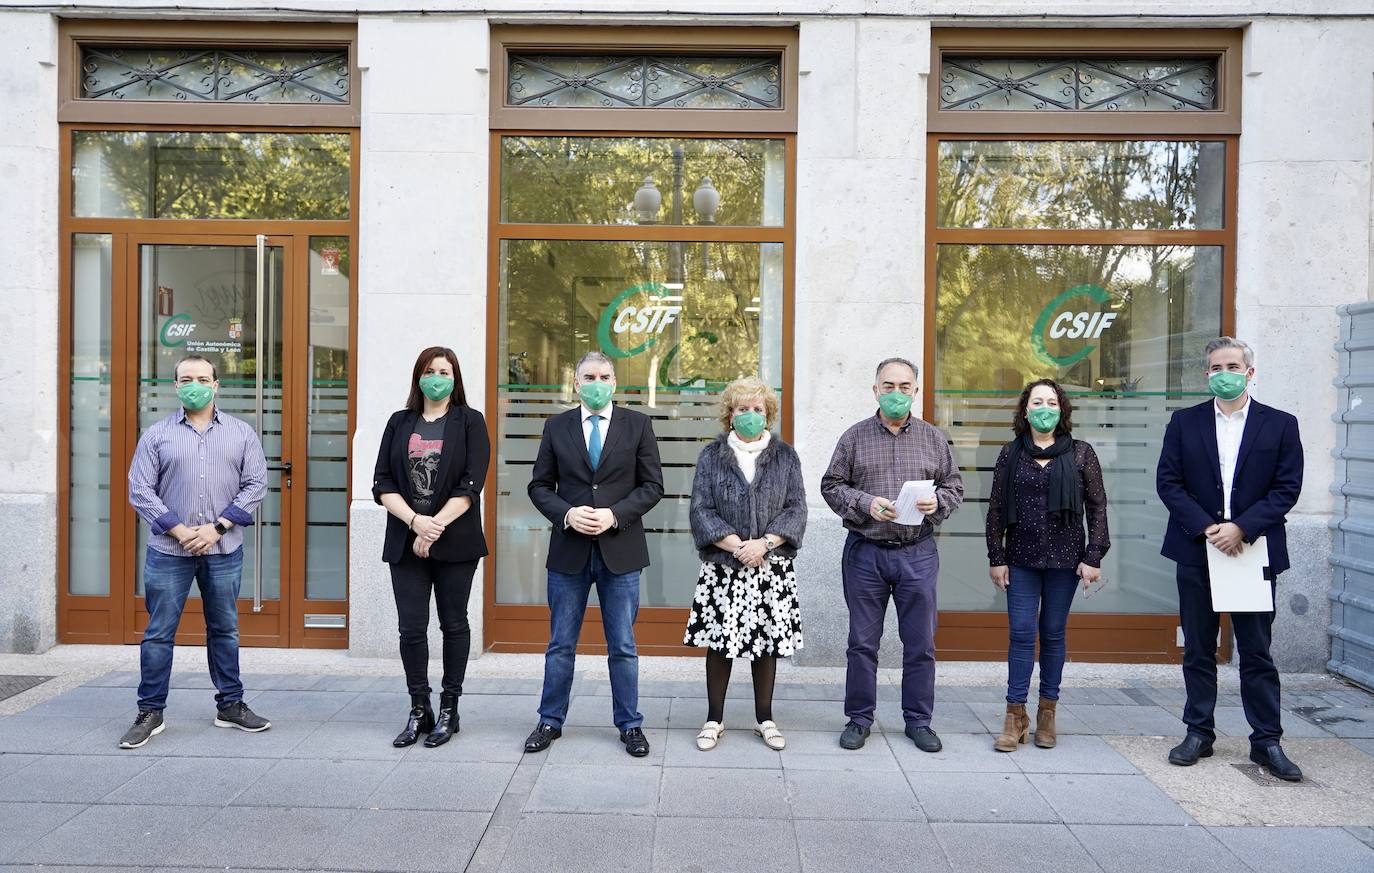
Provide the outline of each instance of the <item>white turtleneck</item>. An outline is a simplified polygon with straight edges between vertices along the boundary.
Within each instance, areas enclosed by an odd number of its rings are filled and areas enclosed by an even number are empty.
[[[750,442],[743,441],[733,430],[728,435],[727,440],[747,482],[752,483],[754,477],[757,458],[769,444],[771,440],[771,433],[765,430],[757,440]]]

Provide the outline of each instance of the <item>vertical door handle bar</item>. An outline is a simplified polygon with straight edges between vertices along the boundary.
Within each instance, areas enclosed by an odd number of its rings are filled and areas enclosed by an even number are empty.
[[[265,277],[266,266],[265,253],[267,237],[259,233],[256,237],[256,277],[255,300],[256,309],[255,334],[255,385],[256,423],[260,443],[264,442],[264,382],[263,363],[264,359]],[[262,612],[262,574],[263,554],[265,550],[264,506],[266,502],[266,496],[258,509],[255,536],[253,595],[253,613]]]

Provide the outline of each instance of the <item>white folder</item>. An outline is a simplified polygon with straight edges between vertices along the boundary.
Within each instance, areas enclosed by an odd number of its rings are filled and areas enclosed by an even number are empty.
[[[1238,556],[1230,557],[1208,542],[1206,547],[1213,611],[1219,613],[1244,612],[1271,612],[1274,608],[1272,583],[1264,577],[1269,561],[1266,537],[1261,536],[1252,544],[1243,544]]]

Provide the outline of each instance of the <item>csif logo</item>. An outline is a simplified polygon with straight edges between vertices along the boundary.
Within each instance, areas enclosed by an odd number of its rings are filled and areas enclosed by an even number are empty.
[[[195,331],[197,325],[192,320],[189,314],[183,312],[170,316],[160,330],[159,336],[161,344],[172,348],[185,344]]]
[[[642,283],[630,287],[619,293],[603,311],[598,323],[598,339],[601,350],[614,359],[622,359],[636,356],[656,345],[660,334],[677,319],[683,307],[662,302],[667,298],[667,289],[659,283]],[[613,334],[651,334],[642,344],[629,349],[622,349],[614,341]],[[624,305],[630,298],[642,294],[649,299],[642,305]]]
[[[1098,339],[1117,319],[1119,312],[1065,307],[1072,301],[1085,297],[1100,306],[1110,301],[1110,295],[1103,287],[1091,284],[1083,284],[1068,289],[1050,301],[1037,318],[1030,337],[1033,352],[1042,363],[1058,367],[1068,367],[1088,356],[1097,346],[1090,344],[1068,355],[1058,356],[1049,353],[1046,339]]]

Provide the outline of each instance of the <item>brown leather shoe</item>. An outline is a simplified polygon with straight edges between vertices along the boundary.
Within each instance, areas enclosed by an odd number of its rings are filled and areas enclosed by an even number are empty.
[[[1016,750],[1017,746],[1028,741],[1029,731],[1029,718],[1026,712],[1025,703],[1019,704],[1008,704],[1002,731],[994,741],[994,747],[997,751],[1006,752],[1012,752]]]
[[[1057,700],[1040,698],[1036,718],[1035,743],[1040,748],[1053,748],[1057,744],[1056,715]]]

